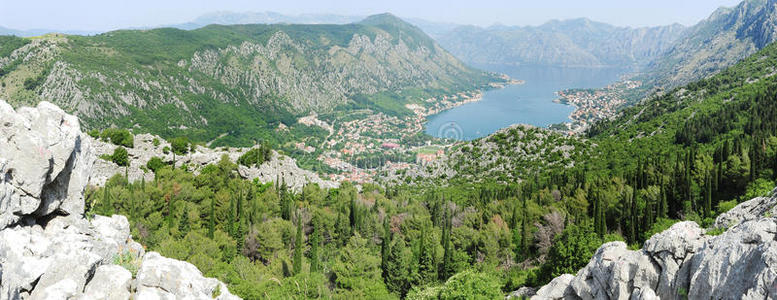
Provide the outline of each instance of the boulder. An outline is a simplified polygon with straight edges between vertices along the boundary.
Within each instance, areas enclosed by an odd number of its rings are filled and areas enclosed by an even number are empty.
[[[86,287],[83,294],[83,299],[95,299],[118,300],[123,300],[130,299],[131,293],[131,288],[132,276],[131,272],[117,265],[103,265],[98,267],[92,279]]]
[[[187,262],[166,258],[155,252],[150,252],[145,255],[142,264],[137,276],[137,293],[136,297],[142,299],[174,299],[178,298],[195,299],[237,299],[237,297],[231,295],[224,284],[213,278],[205,278],[195,266]]]
[[[729,229],[718,236],[710,235],[694,222],[679,222],[663,232],[655,235],[645,242],[643,249],[629,252],[623,242],[613,242],[602,245],[588,264],[574,276],[568,274],[558,277],[539,290],[533,299],[691,299],[777,299],[777,218],[771,216],[777,200],[774,193],[769,197],[756,198],[739,205],[716,219],[716,226]]]
[[[16,224],[24,217],[40,218],[54,213],[80,215],[84,212],[83,192],[88,182],[94,158],[89,142],[85,140],[77,118],[66,113],[51,103],[42,102],[35,108],[21,108],[17,112],[8,104],[0,99],[0,138],[3,142],[0,152],[0,229]]]
[[[766,214],[774,215],[777,211],[777,197],[773,197],[777,193],[777,189],[773,190],[770,197],[760,197],[741,203],[734,208],[718,216],[715,221],[714,227],[719,228],[727,228],[733,225],[741,223],[747,220],[753,220],[768,215]]]

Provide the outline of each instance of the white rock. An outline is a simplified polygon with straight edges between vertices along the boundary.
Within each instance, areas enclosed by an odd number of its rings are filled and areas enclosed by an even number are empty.
[[[230,294],[226,287],[216,279],[210,278],[205,278],[195,266],[187,262],[180,261],[163,257],[155,252],[149,252],[144,256],[142,264],[137,276],[137,292],[139,298],[160,299],[172,299],[176,298],[197,299],[213,299],[213,296],[218,288],[220,295],[217,299],[236,299],[236,297]]]
[[[94,276],[85,289],[83,299],[127,300],[131,297],[130,291],[132,278],[132,274],[127,270],[122,267],[115,265],[104,265],[97,268]]]

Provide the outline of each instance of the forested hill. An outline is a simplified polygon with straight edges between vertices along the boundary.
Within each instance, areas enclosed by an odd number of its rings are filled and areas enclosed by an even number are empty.
[[[0,96],[16,106],[48,100],[79,116],[88,128],[114,125],[126,128],[136,126],[164,136],[187,135],[197,141],[208,141],[227,131],[234,140],[243,142],[265,138],[281,123],[288,125],[295,121],[295,116],[312,112],[329,112],[345,106],[385,110],[387,96],[400,104],[410,102],[422,103],[428,97],[481,87],[494,80],[492,75],[469,68],[449,54],[418,29],[391,15],[371,16],[360,23],[344,25],[213,25],[190,31],[167,28],[148,30],[121,30],[93,36],[50,35],[27,39],[4,37],[0,45]]]

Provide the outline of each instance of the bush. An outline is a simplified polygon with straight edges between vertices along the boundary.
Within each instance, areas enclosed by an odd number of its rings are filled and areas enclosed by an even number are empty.
[[[243,165],[249,167],[255,166],[259,166],[271,158],[271,152],[270,148],[265,146],[260,147],[251,149],[241,156],[240,156],[238,160],[238,164]]]
[[[147,168],[155,173],[160,169],[165,166],[165,164],[161,158],[157,157],[153,157],[147,162],[146,166]]]
[[[170,147],[166,146],[162,149],[162,150],[164,154],[169,154],[171,150],[170,151]]]
[[[129,159],[127,150],[123,147],[120,146],[116,148],[111,156],[111,161],[120,166],[129,166]]]
[[[575,225],[570,225],[558,236],[554,240],[554,242],[550,249],[545,263],[541,266],[540,273],[540,283],[544,284],[554,278],[563,274],[573,274],[586,265],[596,250],[603,242],[593,233],[591,229],[583,226]]]
[[[152,141],[152,144],[156,147],[158,147],[160,144],[160,140],[158,138],[154,138]]]
[[[440,300],[455,299],[501,299],[504,297],[501,292],[501,285],[498,279],[489,274],[477,272],[471,270],[467,270],[452,276],[445,284],[440,291],[438,296]]]
[[[171,144],[171,145],[173,153],[174,153],[178,155],[183,155],[188,153],[189,151],[189,142],[188,138],[184,137],[179,137],[172,139]]]
[[[134,148],[134,136],[126,129],[109,128],[104,130],[100,136],[103,141],[109,141],[115,145],[122,146],[130,148]]]

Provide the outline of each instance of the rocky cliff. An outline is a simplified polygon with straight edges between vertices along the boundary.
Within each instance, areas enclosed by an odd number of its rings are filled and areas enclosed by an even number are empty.
[[[631,252],[623,242],[611,242],[600,247],[588,264],[575,275],[566,274],[556,278],[547,285],[539,289],[532,299],[734,299],[777,299],[777,219],[774,215],[777,211],[777,189],[768,197],[756,198],[741,204],[717,218],[713,230],[705,230],[693,222],[680,222],[665,231],[650,238],[641,250]]]
[[[15,112],[6,102],[0,101],[0,299],[236,299],[224,284],[215,279],[204,277],[192,264],[162,257],[154,252],[146,253],[143,247],[131,239],[128,219],[122,216],[84,218],[85,206],[83,191],[90,180],[95,160],[94,150],[90,141],[80,130],[78,119],[65,113],[53,104],[42,102],[35,108],[21,108]]]

